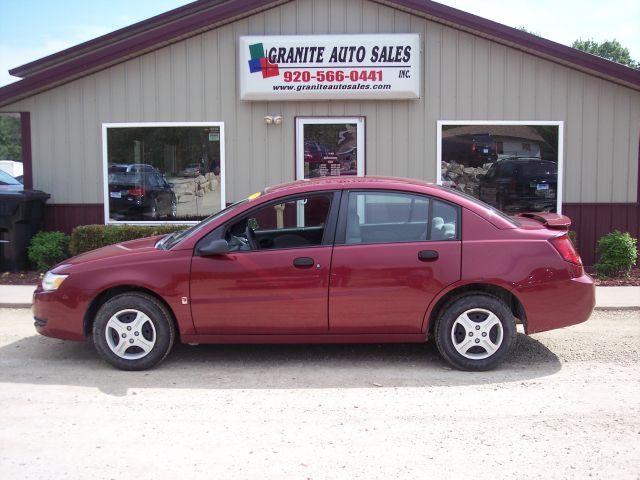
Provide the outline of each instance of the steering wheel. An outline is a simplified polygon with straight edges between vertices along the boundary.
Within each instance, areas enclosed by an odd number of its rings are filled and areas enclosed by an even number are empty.
[[[248,243],[251,248],[251,250],[255,250],[259,249],[259,243],[255,234],[254,230],[248,225],[247,225],[244,232]]]

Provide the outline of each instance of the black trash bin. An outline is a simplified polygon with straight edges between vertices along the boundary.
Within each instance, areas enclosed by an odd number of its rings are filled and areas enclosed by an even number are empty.
[[[13,190],[8,191],[0,190],[0,271],[17,271],[28,270],[30,265],[27,254],[27,249],[33,235],[39,231],[43,218],[45,202],[50,198],[50,194],[37,190]]]

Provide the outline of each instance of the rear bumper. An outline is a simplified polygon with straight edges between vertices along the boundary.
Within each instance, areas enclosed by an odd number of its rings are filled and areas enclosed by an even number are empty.
[[[526,333],[531,334],[582,323],[589,318],[595,306],[595,285],[593,280],[587,273],[577,278],[555,281],[531,287],[516,288],[514,292],[522,302],[527,317],[526,328]]]
[[[39,289],[34,292],[32,310],[34,318],[34,325],[37,332],[42,335],[66,340],[81,341],[84,339],[84,314],[87,304],[64,293],[58,291],[48,292]]]

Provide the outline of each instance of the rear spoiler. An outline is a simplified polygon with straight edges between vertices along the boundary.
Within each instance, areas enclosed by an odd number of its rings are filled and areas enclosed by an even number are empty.
[[[571,219],[568,217],[560,214],[543,212],[529,212],[525,213],[520,213],[516,214],[516,217],[530,218],[538,221],[548,228],[553,229],[568,230],[571,224]]]

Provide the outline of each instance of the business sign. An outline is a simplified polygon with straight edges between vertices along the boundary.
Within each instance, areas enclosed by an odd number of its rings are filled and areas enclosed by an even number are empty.
[[[239,48],[240,92],[241,100],[379,99],[403,99],[420,98],[420,43],[418,34],[377,34],[373,35],[313,35],[291,36],[240,36]]]

